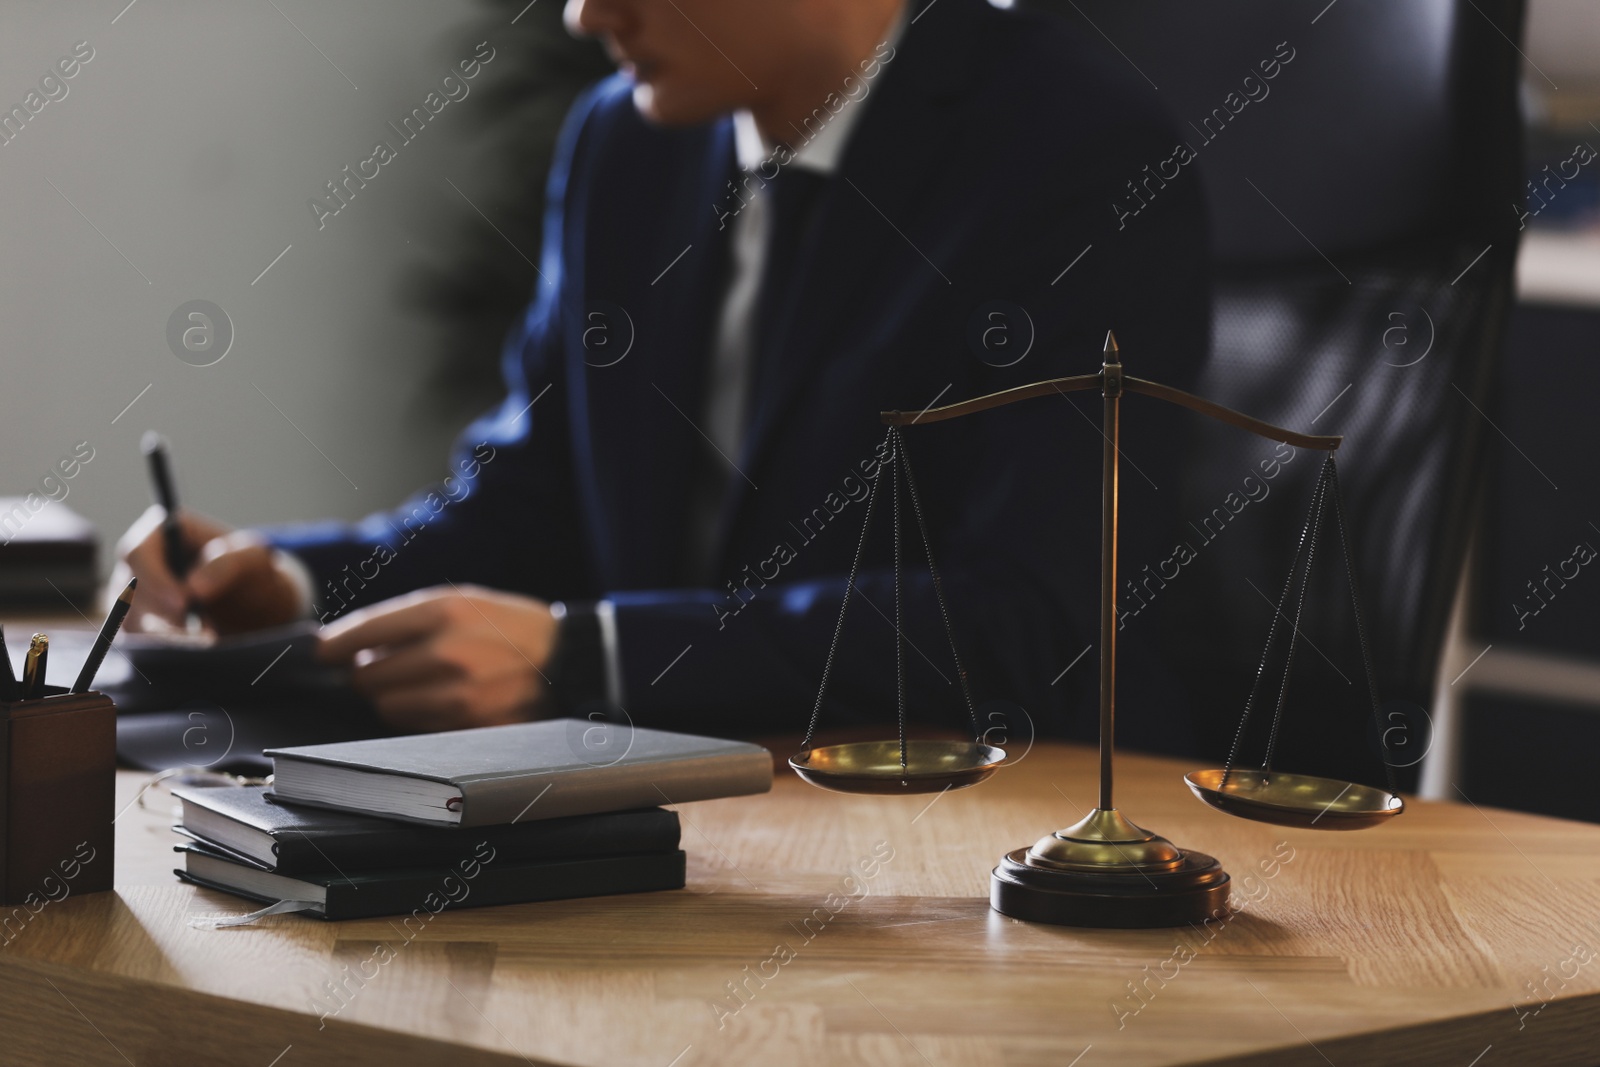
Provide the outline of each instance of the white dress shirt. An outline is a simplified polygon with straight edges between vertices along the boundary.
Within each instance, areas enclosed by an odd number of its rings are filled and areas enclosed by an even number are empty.
[[[762,135],[751,112],[742,110],[733,114],[736,154],[751,199],[731,218],[729,241],[729,277],[711,343],[711,364],[704,422],[706,434],[731,463],[737,463],[748,413],[755,358],[757,305],[765,270],[765,259],[770,236],[770,193],[760,175],[772,173],[777,146]],[[793,156],[787,166],[805,169],[826,177],[835,172],[850,132],[861,114],[860,102],[870,97],[870,90],[856,101],[840,96],[846,103],[806,142],[792,146]]]

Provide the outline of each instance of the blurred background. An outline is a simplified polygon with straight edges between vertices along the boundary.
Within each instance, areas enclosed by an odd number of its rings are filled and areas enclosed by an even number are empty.
[[[542,183],[560,118],[576,92],[609,69],[596,47],[565,36],[559,0],[97,0],[93,3],[8,0],[0,11],[0,352],[0,497],[36,492],[60,501],[99,530],[98,572],[108,570],[113,540],[150,502],[138,438],[152,428],[170,438],[184,503],[237,525],[366,514],[441,476],[447,441],[471,415],[496,400],[498,341],[536,287]],[[1572,579],[1533,605],[1531,584],[1573,557],[1575,541],[1600,547],[1597,446],[1581,432],[1600,393],[1600,163],[1583,159],[1600,148],[1600,5],[1591,0],[1529,0],[1523,52],[1529,194],[1521,252],[1509,342],[1494,396],[1485,506],[1432,713],[1450,723],[1428,790],[1446,796],[1459,779],[1478,801],[1600,819],[1600,796],[1571,787],[1600,741],[1600,573]],[[382,140],[397,148],[375,177],[332,191]],[[394,130],[419,107],[428,121],[410,142]]]
[[[151,427],[169,436],[185,503],[237,524],[368,513],[443,475],[446,442],[465,420],[495,399],[497,348],[509,318],[533,291],[544,170],[559,122],[575,91],[609,69],[594,47],[567,38],[557,2],[506,4],[481,0],[217,1],[167,0],[89,4],[9,0],[0,12],[0,101],[16,106],[81,41],[93,55],[0,150],[0,355],[7,379],[0,395],[0,495],[22,494],[85,440],[95,456],[68,485],[67,504],[112,537],[149,503],[138,440]],[[233,325],[232,347],[215,364],[216,348],[180,359],[168,344],[168,318],[194,299],[220,306]],[[493,56],[408,144],[391,131],[487,42]],[[377,141],[394,142],[398,154],[335,215],[318,219],[308,203],[318,197],[338,207],[325,186],[370,157]]]

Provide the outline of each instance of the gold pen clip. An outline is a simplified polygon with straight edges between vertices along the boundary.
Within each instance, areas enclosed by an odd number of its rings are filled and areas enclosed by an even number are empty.
[[[48,655],[49,637],[43,633],[35,633],[32,637],[25,659],[22,692],[23,699],[42,698],[45,694],[45,675]]]

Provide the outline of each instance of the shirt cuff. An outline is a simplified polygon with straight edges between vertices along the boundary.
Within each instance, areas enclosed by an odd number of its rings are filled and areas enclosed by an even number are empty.
[[[315,581],[309,568],[305,562],[290,552],[277,548],[273,550],[283,571],[297,590],[297,618],[307,618],[314,615],[316,606],[314,591]]]
[[[596,613],[599,625],[604,663],[604,677],[605,695],[607,702],[614,706],[621,707],[623,703],[619,641],[614,603],[609,600],[601,600],[596,605]]]

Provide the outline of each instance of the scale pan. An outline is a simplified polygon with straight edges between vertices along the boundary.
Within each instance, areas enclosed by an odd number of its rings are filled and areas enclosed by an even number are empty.
[[[832,791],[856,794],[907,794],[937,792],[974,785],[992,775],[1007,758],[1003,748],[972,742],[909,739],[906,743],[906,764],[902,771],[898,740],[851,743],[806,749],[791,757],[788,764],[807,782]]]
[[[1243,818],[1280,825],[1321,830],[1357,830],[1375,826],[1405,810],[1402,797],[1381,789],[1333,779],[1251,769],[1232,771],[1223,785],[1224,770],[1214,769],[1193,772],[1185,776],[1186,783],[1200,800],[1213,808]]]

